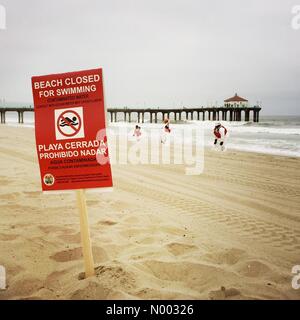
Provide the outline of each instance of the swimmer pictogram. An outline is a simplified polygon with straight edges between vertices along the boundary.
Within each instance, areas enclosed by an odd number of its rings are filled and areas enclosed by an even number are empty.
[[[71,120],[69,117],[63,118],[63,117],[59,120],[61,120],[61,124],[58,126],[62,127],[67,126],[72,126],[74,129],[73,125],[74,126],[78,125],[77,121],[77,117],[75,115]]]
[[[55,118],[56,124],[55,131],[57,140],[61,140],[71,138],[80,138],[84,137],[83,122],[83,111],[82,107],[75,107],[77,108],[63,109],[55,109]]]

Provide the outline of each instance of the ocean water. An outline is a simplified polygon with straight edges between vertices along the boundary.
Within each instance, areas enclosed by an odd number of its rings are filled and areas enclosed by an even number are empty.
[[[300,116],[261,116],[259,123],[248,122],[236,123],[227,123],[229,130],[228,148],[249,151],[297,157],[300,157]]]
[[[229,122],[223,121],[222,123],[228,130],[228,137],[226,143],[227,149],[231,149],[272,154],[285,156],[300,157],[300,116],[262,116],[261,114],[259,123],[247,122]],[[176,130],[192,125],[201,127],[204,131],[205,146],[212,146],[214,138],[213,133],[214,121],[184,121],[180,123],[171,123],[172,134],[176,136]],[[24,124],[18,124],[17,115],[15,112],[6,112],[6,119],[7,125],[16,126],[34,127],[34,117],[32,112],[24,112]],[[115,129],[122,126],[133,130],[136,123],[127,123],[121,122],[109,124],[109,127]],[[158,131],[162,129],[162,124],[152,124],[146,122],[140,125],[145,131],[148,128],[154,128]]]

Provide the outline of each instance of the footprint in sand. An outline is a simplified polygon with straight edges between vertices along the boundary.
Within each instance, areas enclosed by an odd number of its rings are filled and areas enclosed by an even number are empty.
[[[14,282],[16,283],[11,284],[7,290],[7,295],[10,296],[16,297],[17,296],[23,297],[27,297],[37,292],[41,289],[43,288],[43,281],[40,280],[36,278],[28,278],[21,280]]]
[[[83,256],[81,247],[77,247],[72,249],[60,251],[50,256],[50,259],[54,260],[58,262],[66,262],[78,260],[82,259]],[[95,261],[100,262],[106,261],[108,258],[107,254],[106,254],[105,250],[99,247],[94,247],[92,248],[94,259]]]
[[[51,256],[50,257],[51,259],[56,261],[59,262],[65,262],[77,260],[81,259],[82,255],[82,248],[80,247],[72,249],[66,250],[65,250],[58,252]]]
[[[212,254],[208,254],[204,255],[204,258],[207,258],[209,262],[210,261],[214,263],[219,264],[233,265],[239,262],[245,255],[246,254],[244,250],[236,249],[237,248],[232,248],[230,249],[223,250]]]
[[[220,269],[215,268],[217,267],[202,264],[189,262],[182,263],[181,261],[171,262],[155,260],[148,260],[134,266],[135,267],[161,280],[174,281],[182,282],[186,283],[190,283],[192,288],[199,289],[203,284],[216,277],[216,275],[220,275]],[[221,274],[221,276],[226,276],[225,274]]]
[[[57,287],[57,283],[58,285],[61,280],[62,280],[64,275],[66,274],[66,270],[62,270],[64,271],[55,271],[49,274],[47,277],[45,281],[45,287],[50,288]]]
[[[184,254],[194,250],[195,250],[199,249],[194,245],[192,245],[181,243],[171,242],[173,243],[170,243],[166,246],[169,252],[176,256]]]
[[[7,264],[6,265],[6,271],[7,275],[11,276],[15,276],[19,274],[20,273],[25,270],[24,268],[19,265],[17,265],[13,263],[9,263]]]
[[[0,241],[11,241],[16,239],[19,235],[15,234],[0,234]]]

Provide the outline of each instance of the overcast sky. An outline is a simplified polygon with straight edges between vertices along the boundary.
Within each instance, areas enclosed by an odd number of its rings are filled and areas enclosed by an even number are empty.
[[[291,10],[294,5],[300,4],[300,0],[160,0],[112,0],[108,1],[90,0],[54,0],[50,1],[32,0],[0,0],[6,9],[7,30],[0,30],[0,97],[4,97],[8,101],[32,101],[31,76],[72,71],[93,68],[103,66],[107,106],[147,106],[205,106],[209,103],[221,103],[236,92],[254,104],[258,101],[262,102],[264,114],[300,114],[300,30],[293,30],[291,26],[292,15]]]

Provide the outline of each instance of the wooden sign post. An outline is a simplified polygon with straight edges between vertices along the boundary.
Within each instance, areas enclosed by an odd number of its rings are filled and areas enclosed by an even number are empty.
[[[90,237],[88,219],[88,214],[86,204],[85,194],[85,190],[83,189],[78,189],[80,190],[76,190],[77,204],[79,209],[80,221],[81,238],[83,255],[84,259],[85,271],[85,277],[89,277],[94,275],[95,274],[94,269],[94,263],[91,244]]]

